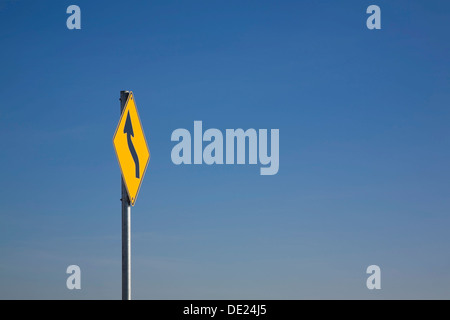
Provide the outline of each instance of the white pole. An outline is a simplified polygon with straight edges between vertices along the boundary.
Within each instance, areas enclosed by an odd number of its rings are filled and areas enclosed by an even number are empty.
[[[131,300],[131,207],[130,202],[124,181],[122,176],[121,186],[122,200],[122,300]],[[121,115],[125,105],[130,91],[120,91],[120,96],[121,108],[120,106]]]

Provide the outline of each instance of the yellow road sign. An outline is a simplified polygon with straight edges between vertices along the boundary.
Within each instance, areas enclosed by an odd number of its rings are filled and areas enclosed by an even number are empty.
[[[138,113],[133,94],[130,90],[128,98],[122,113],[115,133],[113,139],[113,143],[122,174],[129,197],[131,205],[134,205],[150,158],[150,154],[145,137]]]

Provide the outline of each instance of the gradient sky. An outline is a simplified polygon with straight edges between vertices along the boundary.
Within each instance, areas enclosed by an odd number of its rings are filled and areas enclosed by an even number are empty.
[[[84,1],[0,1],[0,204],[0,299],[121,299],[121,226],[120,171],[111,141],[120,116],[119,90],[133,90],[152,156],[132,216],[132,292],[135,299],[416,299],[450,299],[450,125],[450,3],[445,1],[360,1]],[[193,121],[202,119],[204,129],[280,129],[280,170],[275,176],[260,176],[259,165],[174,165],[171,160],[171,132],[179,127],[193,131]],[[366,29],[366,8],[373,3],[381,6],[382,30]],[[81,30],[66,29],[66,8],[73,3],[81,6]],[[81,290],[66,289],[66,268],[73,263],[81,266]],[[366,289],[366,268],[373,264],[381,266],[381,290]]]

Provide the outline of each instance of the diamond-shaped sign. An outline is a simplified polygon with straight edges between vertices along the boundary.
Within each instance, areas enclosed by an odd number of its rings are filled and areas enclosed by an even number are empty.
[[[147,144],[134,99],[133,93],[130,90],[127,101],[123,110],[115,133],[113,139],[113,143],[118,161],[121,169],[123,179],[127,190],[131,205],[134,206],[150,157],[150,153]]]

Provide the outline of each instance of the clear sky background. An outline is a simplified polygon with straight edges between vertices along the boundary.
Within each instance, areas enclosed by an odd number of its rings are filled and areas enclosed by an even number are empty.
[[[111,141],[120,116],[119,90],[133,90],[152,157],[132,215],[132,275],[133,299],[380,299],[450,298],[450,124],[450,3],[446,1],[260,1],[0,1],[0,299],[121,299],[121,226],[120,171]],[[259,165],[174,165],[171,160],[171,132],[179,127],[193,131],[193,121],[202,119],[204,129],[280,129],[280,169],[276,176],[260,176]],[[66,29],[66,8],[73,3],[81,6],[81,30]],[[81,266],[81,290],[66,289],[66,268],[73,263]],[[382,30],[366,29],[366,8],[372,4],[380,5]],[[381,267],[381,290],[366,289],[366,268],[373,263]]]

